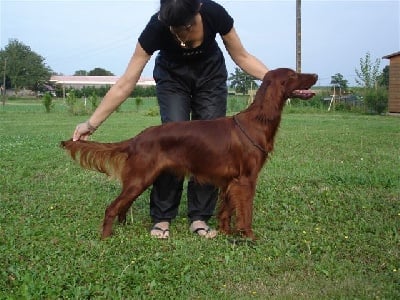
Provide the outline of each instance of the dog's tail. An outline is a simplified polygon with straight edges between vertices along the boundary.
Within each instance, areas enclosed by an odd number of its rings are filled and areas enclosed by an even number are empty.
[[[88,141],[81,141],[83,140],[75,141],[69,140],[67,141],[62,141],[60,146],[66,150],[69,155],[85,169],[93,170],[104,173],[113,178],[121,180],[121,176],[122,170],[128,157],[127,149],[128,147],[129,141],[125,141],[116,143],[104,143]]]

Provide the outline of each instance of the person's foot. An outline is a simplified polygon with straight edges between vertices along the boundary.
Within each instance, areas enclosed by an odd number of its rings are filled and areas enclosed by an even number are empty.
[[[210,228],[204,221],[200,220],[199,220],[191,223],[190,227],[190,231],[193,233],[198,235],[202,237],[208,238],[212,238],[216,237],[217,233],[217,231],[213,229]]]
[[[153,227],[151,228],[150,235],[159,239],[165,239],[169,238],[169,222],[165,221],[162,222],[154,223]]]

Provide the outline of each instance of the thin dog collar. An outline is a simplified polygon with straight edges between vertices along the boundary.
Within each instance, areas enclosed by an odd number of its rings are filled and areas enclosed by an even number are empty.
[[[268,154],[268,152],[264,149],[252,139],[249,135],[241,125],[235,115],[234,117],[233,115],[233,119],[235,123],[239,128],[242,132],[252,144],[267,156]]]

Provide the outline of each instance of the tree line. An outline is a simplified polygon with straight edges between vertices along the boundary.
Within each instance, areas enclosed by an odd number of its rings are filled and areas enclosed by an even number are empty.
[[[0,84],[2,88],[19,90],[17,89],[26,88],[35,91],[44,91],[52,74],[56,73],[46,64],[45,59],[39,54],[31,50],[30,47],[15,39],[11,39],[4,49],[0,49],[0,66],[3,70],[3,80]],[[377,97],[387,102],[387,91],[389,79],[389,66],[385,66],[380,73],[380,59],[372,61],[370,53],[367,53],[364,58],[360,58],[360,68],[355,70],[357,76],[356,83],[364,88],[364,92],[368,99]],[[247,94],[250,89],[254,90],[258,88],[257,79],[249,75],[239,68],[235,68],[228,78],[230,88],[234,89],[235,93]],[[110,87],[95,88],[93,87],[86,87],[80,90],[73,91],[77,97],[82,97],[93,95],[103,97]],[[77,70],[74,75],[77,76],[113,76],[113,73],[102,68],[96,68],[90,71],[82,70]],[[339,87],[344,91],[349,89],[347,80],[339,72],[331,77],[331,85]],[[131,96],[134,97],[140,97],[155,96],[155,87],[147,88],[137,87]],[[57,95],[63,95],[59,87],[55,87],[58,91]]]
[[[25,45],[17,40],[13,39],[6,45],[4,49],[0,50],[0,61],[3,71],[3,81],[0,85],[5,85],[6,89],[12,88],[14,89],[27,88],[33,90],[38,90],[40,86],[48,82],[52,73],[52,71],[50,67],[46,65],[45,60],[42,56],[31,50],[29,46]]]

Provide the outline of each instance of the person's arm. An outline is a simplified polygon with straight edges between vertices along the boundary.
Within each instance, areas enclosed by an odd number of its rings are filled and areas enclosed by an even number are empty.
[[[234,27],[226,34],[222,36],[222,39],[226,48],[226,49],[233,60],[239,67],[247,73],[255,77],[260,80],[262,80],[264,76],[268,71],[268,69],[262,62],[252,55],[244,48],[236,31]]]
[[[86,140],[109,116],[113,112],[126,100],[134,89],[138,81],[145,66],[152,55],[147,54],[140,44],[141,43],[137,43],[134,53],[123,76],[115,83],[104,97],[100,104],[90,117],[88,121],[77,125],[73,135],[73,140]]]

